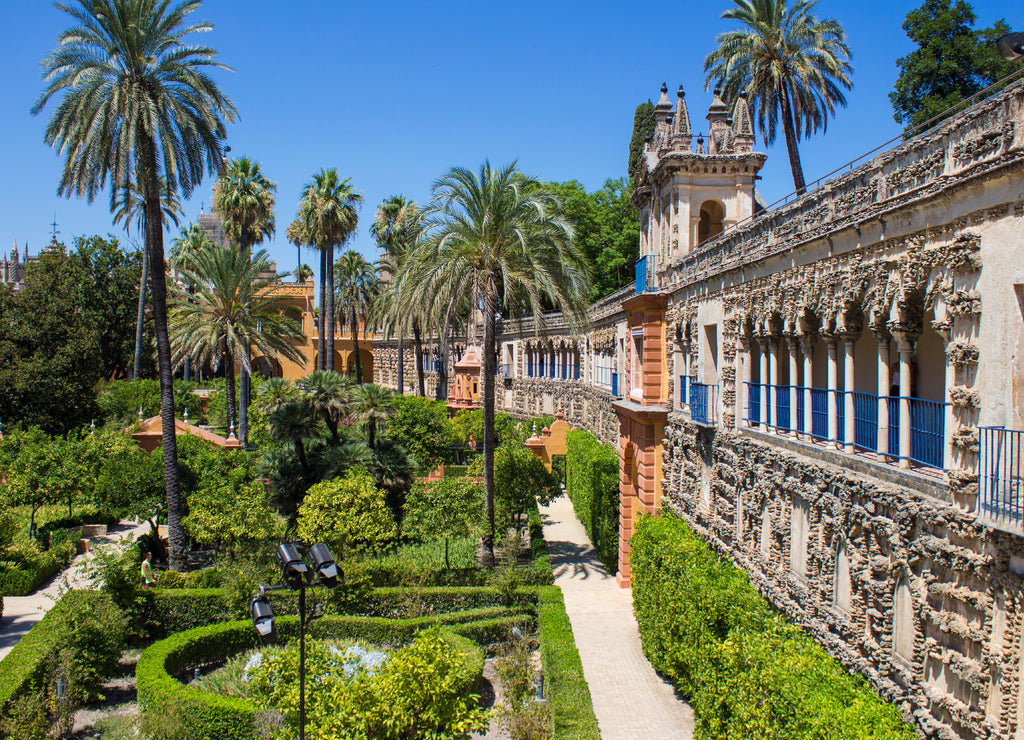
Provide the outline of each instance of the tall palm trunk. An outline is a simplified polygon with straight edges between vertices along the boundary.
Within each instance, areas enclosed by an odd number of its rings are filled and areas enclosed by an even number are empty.
[[[148,284],[149,260],[148,250],[144,245],[143,252],[143,260],[140,281],[140,293],[138,305],[136,338],[134,360],[133,375],[133,379],[138,380],[140,373],[142,348],[144,333],[145,309]]]
[[[320,250],[320,284],[318,334],[319,345],[318,346],[317,369],[322,370],[326,369],[326,297],[327,275],[327,255],[325,250]]]
[[[495,532],[494,479],[494,448],[495,444],[494,425],[495,416],[494,403],[494,382],[495,353],[494,340],[496,307],[493,291],[488,290],[484,299],[484,332],[483,385],[482,402],[484,414],[483,422],[484,480],[488,534],[483,540],[493,565]]]
[[[418,389],[418,396],[425,397],[425,381],[423,351],[421,333],[418,320],[414,319],[412,324],[414,340],[414,349]]]
[[[181,570],[185,564],[185,535],[182,524],[182,509],[175,428],[171,354],[167,321],[166,298],[167,294],[163,242],[163,227],[155,141],[144,130],[139,132],[139,150],[142,160],[139,164],[145,177],[146,245],[150,255],[152,298],[152,308],[155,328],[161,401],[161,426],[170,549],[169,566],[171,570]]]
[[[400,330],[398,341],[397,352],[398,360],[397,377],[398,395],[404,395],[404,339]]]
[[[243,359],[239,374],[239,389],[240,393],[239,404],[239,420],[238,437],[244,448],[248,446],[248,412],[251,399],[251,355],[250,348],[247,344],[243,349]],[[248,228],[243,225],[241,229],[240,247],[248,262],[251,258],[250,254],[251,250]]]
[[[362,384],[363,380],[362,366],[360,358],[360,352],[358,338],[358,314],[353,310],[351,321],[351,332],[352,332],[356,379],[357,383]]]
[[[327,314],[324,318],[324,322],[328,325],[325,369],[334,371],[334,345],[336,320],[335,315],[334,276],[333,272],[334,260],[334,248],[332,244],[326,249],[327,261],[326,269],[327,273]]]
[[[796,129],[793,121],[792,112],[788,88],[784,88],[782,99],[782,111],[783,125],[790,165],[796,192],[801,195],[806,191],[806,186],[798,149],[798,141]]]
[[[233,431],[236,419],[235,404],[235,389],[234,360],[233,355],[225,349],[223,351],[225,372],[226,422],[229,432]]]

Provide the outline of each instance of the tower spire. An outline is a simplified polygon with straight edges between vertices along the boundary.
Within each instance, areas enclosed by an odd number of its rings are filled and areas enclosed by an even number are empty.
[[[685,100],[685,93],[682,85],[680,85],[677,92],[677,101],[672,126],[672,134],[673,144],[680,147],[688,150],[691,144],[692,134],[688,112]]]

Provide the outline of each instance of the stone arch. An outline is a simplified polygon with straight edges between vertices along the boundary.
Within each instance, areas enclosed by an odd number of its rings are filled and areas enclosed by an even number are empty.
[[[723,222],[726,216],[725,206],[719,201],[714,199],[710,199],[703,202],[699,208],[698,231],[698,244],[721,234],[724,229]]]

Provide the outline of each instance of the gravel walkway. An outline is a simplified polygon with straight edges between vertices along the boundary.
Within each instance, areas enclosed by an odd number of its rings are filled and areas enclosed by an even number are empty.
[[[555,575],[555,584],[561,587],[603,740],[687,740],[692,737],[694,721],[692,709],[676,696],[672,687],[658,676],[643,654],[633,610],[631,589],[622,589],[600,563],[582,526],[576,518],[569,498],[563,495],[541,510],[545,536]]]

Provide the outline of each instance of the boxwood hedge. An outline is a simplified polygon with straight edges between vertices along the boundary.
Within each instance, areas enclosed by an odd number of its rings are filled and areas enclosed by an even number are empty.
[[[630,542],[634,607],[645,652],[654,667],[671,681],[692,705],[696,716],[695,738],[771,737],[780,740],[811,740],[818,738],[909,740],[917,735],[901,718],[895,708],[878,697],[861,676],[851,676],[810,637],[778,614],[729,560],[714,553],[686,523],[667,512],[660,518],[642,517]]]
[[[574,510],[592,543],[599,558],[608,570],[613,573],[617,570],[618,550],[619,495],[619,461],[617,453],[610,445],[600,443],[594,435],[588,432],[575,430],[568,433],[566,439],[566,492],[573,504]]]

